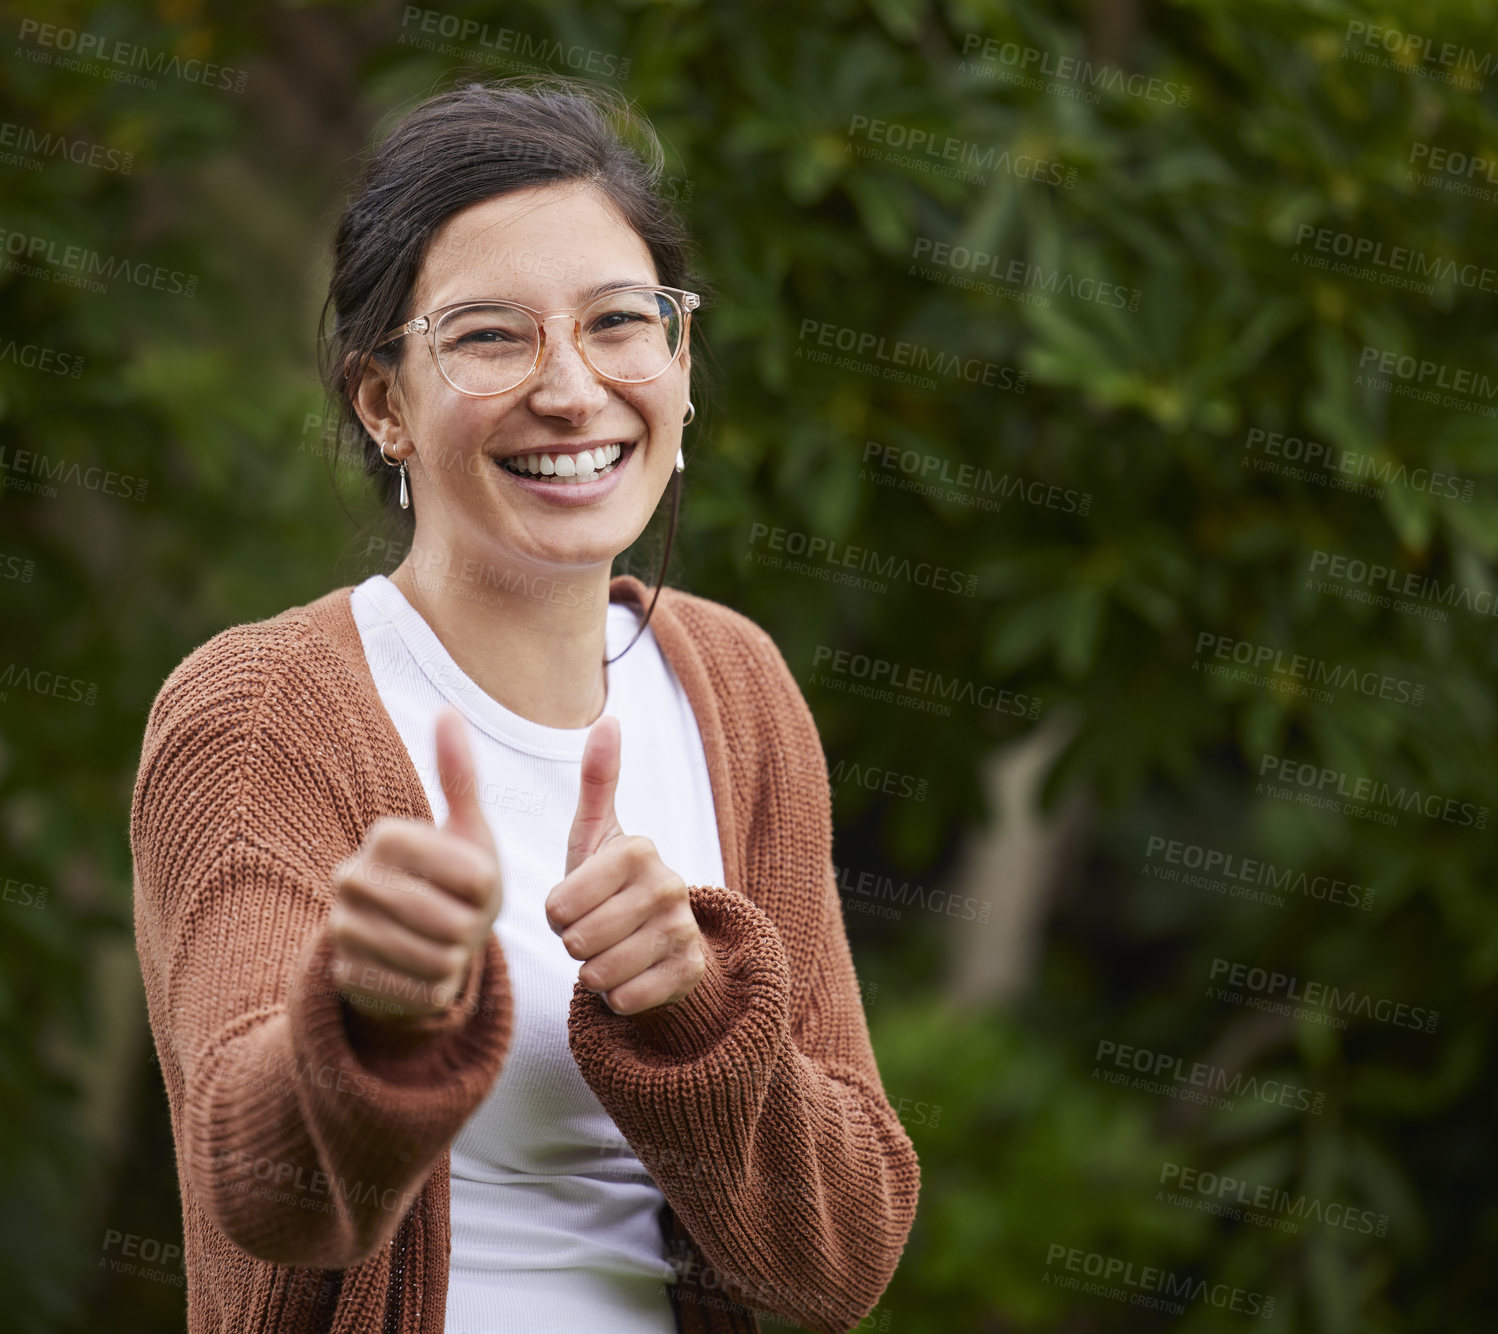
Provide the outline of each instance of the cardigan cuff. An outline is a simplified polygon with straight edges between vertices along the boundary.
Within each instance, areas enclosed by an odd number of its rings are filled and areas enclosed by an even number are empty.
[[[789,979],[783,944],[768,917],[746,897],[720,887],[691,886],[689,899],[703,939],[707,967],[691,993],[677,1001],[628,1016],[614,1014],[602,997],[577,984],[572,1010],[585,1027],[647,1065],[687,1065],[701,1060],[737,1036],[768,1053],[777,1049],[788,1024]]]
[[[691,993],[677,1001],[630,1016],[634,1029],[645,1045],[671,1055],[686,1058],[710,1048],[721,1038],[733,1015],[743,1008],[745,998],[720,961],[720,950],[705,940],[706,969]]]
[[[502,1056],[508,1045],[511,1022],[511,999],[502,951],[493,933],[473,960],[464,987],[444,1011],[394,1023],[355,1008],[331,979],[332,939],[325,928],[314,935],[289,1003],[294,1029],[313,1050],[342,1065],[359,1067],[389,1086],[416,1088],[436,1081],[444,1083]]]

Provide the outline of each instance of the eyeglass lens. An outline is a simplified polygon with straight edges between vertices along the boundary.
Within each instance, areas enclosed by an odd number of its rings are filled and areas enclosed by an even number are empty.
[[[681,342],[684,319],[676,299],[662,290],[608,292],[579,314],[582,355],[596,373],[615,382],[642,382],[660,375],[676,355]],[[528,311],[500,303],[460,307],[444,316],[434,330],[439,367],[450,382],[468,392],[481,394],[500,393],[519,384],[535,365],[540,337],[537,321]]]

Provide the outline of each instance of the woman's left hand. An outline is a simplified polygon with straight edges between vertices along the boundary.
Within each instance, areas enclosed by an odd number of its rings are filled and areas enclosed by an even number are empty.
[[[582,757],[579,799],[569,837],[565,875],[547,896],[546,917],[572,957],[584,961],[578,977],[586,988],[602,994],[612,1010],[630,1016],[689,996],[706,969],[705,949],[683,878],[664,864],[650,838],[624,834],[613,809],[620,764],[619,720],[604,714],[590,730]]]

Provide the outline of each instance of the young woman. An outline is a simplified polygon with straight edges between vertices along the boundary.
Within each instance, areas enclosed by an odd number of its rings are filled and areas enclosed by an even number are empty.
[[[772,640],[746,617],[702,597],[610,572],[683,472],[694,308],[684,232],[656,191],[663,156],[652,131],[621,102],[567,80],[504,80],[436,95],[406,115],[374,153],[336,234],[327,375],[411,549],[397,569],[211,638],[174,669],[150,710],[131,814],[137,940],[172,1119],[184,1213],[190,1331],[590,1331],[755,1330],[757,1309],[827,1332],[855,1326],[874,1307],[897,1263],[915,1212],[919,1167],[877,1076],[836,893],[825,760],[810,712]]]

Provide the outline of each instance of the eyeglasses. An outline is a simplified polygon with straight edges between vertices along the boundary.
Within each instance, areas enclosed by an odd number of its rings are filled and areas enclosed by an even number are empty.
[[[415,318],[381,336],[378,347],[407,334],[423,334],[440,373],[459,393],[476,397],[491,396],[516,388],[536,370],[544,350],[546,321],[565,316],[573,320],[573,340],[585,364],[599,377],[617,383],[644,383],[661,376],[676,359],[686,341],[691,312],[700,305],[700,296],[682,289],[641,285],[612,290],[578,308],[542,311],[511,301],[484,300],[456,303]]]

